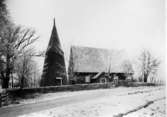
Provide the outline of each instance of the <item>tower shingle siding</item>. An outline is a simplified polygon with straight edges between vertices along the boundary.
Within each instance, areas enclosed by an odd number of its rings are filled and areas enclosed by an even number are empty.
[[[47,50],[46,51],[44,64],[43,68],[43,72],[41,80],[41,86],[53,86],[57,85],[66,84],[66,78],[67,80],[66,71],[64,56],[64,53],[62,49],[60,41],[58,35],[57,30],[55,25],[55,21],[54,19],[54,23],[50,39]]]

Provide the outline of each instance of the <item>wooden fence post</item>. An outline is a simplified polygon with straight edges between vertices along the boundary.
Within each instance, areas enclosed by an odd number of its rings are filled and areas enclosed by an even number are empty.
[[[5,96],[6,94],[6,99],[5,102],[6,100],[5,104],[8,105],[8,100],[9,102],[8,97],[8,93],[6,92]]]
[[[2,107],[2,96],[0,92],[0,107]]]
[[[9,98],[9,94],[5,91],[6,92],[1,92],[0,95],[0,107],[7,105],[8,105],[9,101],[8,103],[9,99],[7,98]]]

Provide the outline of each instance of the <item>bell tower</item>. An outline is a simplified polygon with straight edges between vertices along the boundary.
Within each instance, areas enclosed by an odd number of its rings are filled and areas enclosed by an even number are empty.
[[[61,46],[60,40],[58,36],[58,34],[55,23],[55,18],[53,21],[53,26],[49,43],[46,51],[44,63],[42,76],[41,81],[41,86],[52,86],[66,84],[67,80],[66,71],[64,55],[64,53]]]

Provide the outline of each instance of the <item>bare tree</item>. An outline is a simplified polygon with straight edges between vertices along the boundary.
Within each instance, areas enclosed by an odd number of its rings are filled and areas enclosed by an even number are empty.
[[[132,74],[134,73],[133,67],[130,61],[129,60],[125,60],[124,62],[123,60],[122,66],[123,70],[126,75],[126,77],[128,77]],[[132,77],[131,78],[132,80]]]
[[[31,49],[26,51],[22,54],[23,55],[19,57],[15,63],[15,72],[16,72],[19,79],[19,83],[21,88],[32,86],[30,85],[33,83],[33,79],[34,71],[36,71],[36,65],[34,61],[32,60],[33,56],[32,57],[33,51],[33,49],[32,51]]]
[[[131,62],[129,60],[125,60],[122,65],[123,69],[125,73],[129,74],[134,72],[133,69]]]
[[[8,13],[6,8],[6,4],[5,3],[4,4],[5,0],[1,0],[0,3],[0,41],[1,39],[1,35],[3,31],[5,26],[9,23],[8,17]],[[0,50],[0,77],[2,80],[3,74],[1,74],[2,70],[3,72],[5,68],[4,67],[4,59],[3,54]],[[2,43],[0,43],[0,49],[2,47]]]
[[[15,26],[10,19],[9,14],[6,7],[5,0],[1,0],[0,3],[0,77],[2,81],[2,87],[4,88],[8,88],[10,77],[10,73],[11,75],[13,68],[14,70],[14,61],[18,58],[16,57],[21,56],[24,50],[28,49],[29,46],[33,44],[38,37],[35,35],[35,31],[31,29],[20,27],[22,26]]]
[[[4,44],[1,42],[2,38],[2,35],[6,26],[6,25],[10,24],[8,13],[5,2],[5,0],[1,0],[0,2],[0,76],[1,82],[3,82],[2,78],[3,80],[5,76],[4,72],[5,70],[5,61],[4,52],[2,51],[1,50],[2,49]]]
[[[38,36],[36,36],[35,31],[31,29],[27,28],[24,28],[20,26],[15,26],[11,24],[10,25],[6,25],[6,26],[2,33],[1,34],[0,42],[1,44],[0,51],[1,55],[1,59],[2,57],[4,58],[3,61],[5,65],[5,70],[2,72],[1,73],[3,77],[2,78],[3,84],[2,82],[2,87],[4,88],[8,88],[9,84],[10,76],[11,73],[14,68],[14,63],[17,58],[17,57],[21,56],[24,52],[26,50],[38,39]]]
[[[160,61],[156,58],[154,58],[148,50],[144,50],[141,54],[140,58],[139,59],[141,63],[141,70],[143,81],[146,82],[148,81],[148,77],[152,74],[155,74],[157,71],[160,64]]]
[[[73,69],[74,65],[73,61],[74,63],[73,54],[72,47],[70,50],[70,55],[68,69],[68,76],[70,80],[73,80],[68,82],[70,83],[73,82],[76,82],[76,77],[74,76]]]

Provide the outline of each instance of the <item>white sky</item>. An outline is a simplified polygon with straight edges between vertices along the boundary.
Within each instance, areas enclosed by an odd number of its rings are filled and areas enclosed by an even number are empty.
[[[33,27],[37,32],[40,38],[36,44],[36,49],[41,50],[45,50],[48,44],[53,24],[53,19],[55,16],[57,29],[66,56],[70,55],[69,54],[69,49],[70,45],[78,45],[96,47],[114,49],[124,49],[128,52],[130,56],[136,57],[143,48],[149,49],[154,55],[160,58],[164,64],[165,58],[165,4],[165,0],[7,0],[7,5],[13,19],[16,24],[20,24],[29,27]]]

